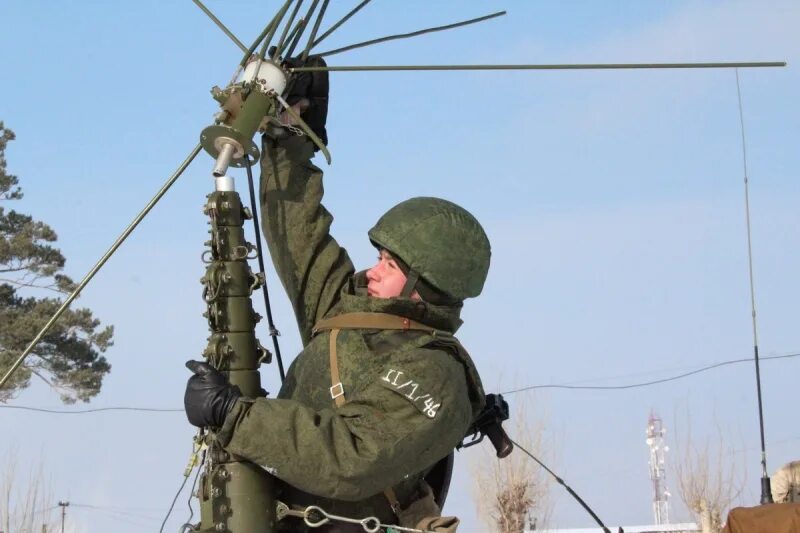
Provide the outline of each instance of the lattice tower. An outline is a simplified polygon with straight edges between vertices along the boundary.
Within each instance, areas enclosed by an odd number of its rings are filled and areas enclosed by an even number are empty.
[[[669,449],[665,442],[664,436],[666,431],[660,417],[652,411],[649,416],[646,431],[646,442],[649,448],[649,469],[653,490],[653,508],[655,524],[659,525],[669,523],[669,499],[671,495],[667,489],[666,480],[666,454]]]

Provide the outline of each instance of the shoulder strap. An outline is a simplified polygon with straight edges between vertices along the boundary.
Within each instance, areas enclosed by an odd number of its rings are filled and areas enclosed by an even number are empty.
[[[359,312],[338,315],[318,321],[311,332],[315,335],[322,331],[330,330],[329,346],[331,383],[330,392],[336,406],[340,407],[346,403],[344,391],[339,375],[336,341],[340,329],[412,330],[424,331],[434,336],[444,336],[453,338],[451,334],[436,329],[405,317],[386,313]],[[384,494],[393,512],[398,516],[401,506],[395,492],[391,486],[384,490]]]
[[[339,375],[336,343],[339,331],[338,327],[331,330],[329,341],[330,369],[332,387],[331,385],[330,390],[331,397],[334,401],[337,407],[341,407],[346,401],[344,394],[344,390]]]
[[[432,335],[449,337],[453,336],[448,332],[431,327],[408,318],[387,313],[367,312],[353,312],[322,319],[316,323],[312,331],[314,335],[322,331],[336,329],[371,329],[394,330],[415,330],[428,332]]]
[[[424,331],[436,337],[453,337],[449,333],[444,332],[402,316],[385,313],[361,312],[356,312],[338,315],[318,321],[313,328],[313,334],[315,335],[322,331],[330,330],[329,349],[331,382],[330,393],[337,407],[342,406],[346,401],[343,387],[339,375],[337,352],[337,342],[338,334],[341,329],[370,329],[393,330],[409,330]]]

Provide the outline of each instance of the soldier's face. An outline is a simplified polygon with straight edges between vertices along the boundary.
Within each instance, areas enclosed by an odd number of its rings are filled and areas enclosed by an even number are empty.
[[[377,264],[367,271],[368,287],[368,294],[373,297],[384,298],[390,298],[400,296],[407,279],[397,263],[392,257],[390,253],[385,250],[380,250]]]

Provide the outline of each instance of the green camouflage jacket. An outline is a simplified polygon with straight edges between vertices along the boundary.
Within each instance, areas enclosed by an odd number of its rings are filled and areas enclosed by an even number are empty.
[[[312,334],[314,323],[323,318],[361,310],[401,315],[445,332],[454,332],[460,325],[460,307],[438,307],[402,298],[380,299],[367,296],[365,273],[355,274],[349,256],[328,233],[333,216],[320,204],[323,193],[322,172],[310,162],[314,146],[298,137],[278,145],[266,144],[262,167],[261,197],[264,232],[276,270],[293,305],[304,348],[291,365],[277,399],[240,400],[228,416],[218,438],[228,451],[257,463],[285,483],[281,500],[294,505],[318,504],[327,511],[351,517],[376,516],[388,522],[396,521],[383,491],[392,486],[402,507],[420,497],[426,489],[422,476],[460,442],[483,404],[483,391],[475,368],[463,350],[460,356],[428,332],[354,329],[340,331],[337,342],[339,372],[347,403],[337,409],[330,393],[329,331]]]

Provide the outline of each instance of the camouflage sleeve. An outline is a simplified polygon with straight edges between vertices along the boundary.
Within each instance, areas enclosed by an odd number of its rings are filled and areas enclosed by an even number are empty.
[[[240,400],[228,416],[217,438],[227,450],[255,462],[280,479],[306,492],[333,499],[358,501],[378,493],[427,468],[449,453],[464,436],[471,420],[471,411],[463,369],[451,356],[437,350],[415,350],[399,358],[394,358],[372,384],[355,394],[341,407],[316,411],[294,401],[275,399]]]
[[[260,196],[264,231],[274,266],[293,306],[304,346],[310,340],[312,327],[334,304],[342,287],[352,276],[354,268],[345,250],[330,236],[329,231],[333,216],[320,204],[323,194],[322,171],[310,162],[314,146],[302,137],[294,137],[280,143],[264,139]]]

